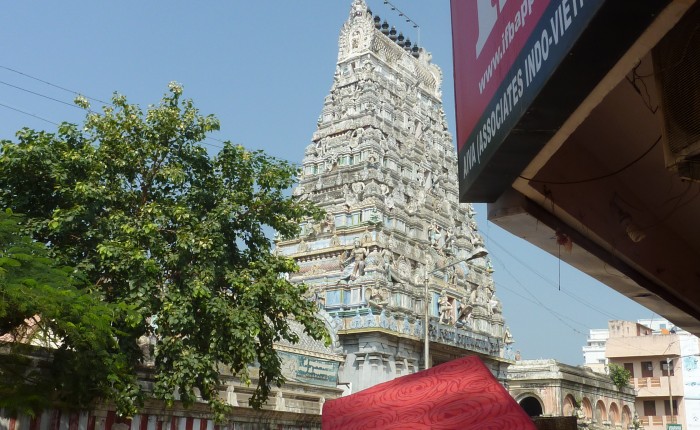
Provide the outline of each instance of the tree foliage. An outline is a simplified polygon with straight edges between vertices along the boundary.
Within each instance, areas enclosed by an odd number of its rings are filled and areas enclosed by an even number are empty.
[[[314,339],[326,336],[321,322],[315,318],[313,305],[302,298],[306,287],[289,283],[281,274],[296,270],[293,260],[272,254],[266,231],[270,227],[286,237],[297,233],[300,220],[320,213],[308,203],[290,199],[284,192],[295,182],[296,168],[291,164],[227,142],[213,158],[199,143],[220,126],[216,117],[200,115],[191,100],[183,99],[181,87],[174,83],[158,105],[143,111],[117,93],[101,113],[89,112],[83,127],[65,123],[54,133],[24,129],[17,133],[17,142],[3,141],[0,148],[0,206],[27,215],[27,229],[35,240],[48,244],[51,257],[84,273],[88,286],[110,304],[135,308],[135,314],[126,314],[112,321],[118,331],[117,348],[132,376],[143,357],[136,341],[142,336],[156,336],[153,395],[172,404],[176,390],[185,405],[195,401],[195,387],[218,412],[224,407],[218,394],[221,384],[220,365],[250,384],[249,365],[259,367],[258,385],[250,405],[260,406],[273,386],[284,382],[273,342],[282,339],[298,341],[287,320],[295,318]],[[139,392],[131,405],[122,405],[121,413],[130,413],[129,407],[138,404]],[[87,108],[84,100],[76,101]]]
[[[620,390],[624,387],[628,386],[631,375],[630,371],[619,365],[614,363],[611,363],[608,368],[610,378],[614,385]]]
[[[135,376],[125,371],[127,361],[118,348],[114,337],[118,334],[111,326],[114,317],[128,315],[128,307],[103,303],[98,296],[83,288],[84,280],[71,268],[60,267],[49,257],[46,247],[33,241],[21,231],[22,218],[8,211],[0,213],[0,326],[2,352],[0,356],[0,407],[32,414],[55,403],[69,407],[79,407],[87,404],[96,396],[109,397],[119,404],[127,406],[134,401],[138,392]]]

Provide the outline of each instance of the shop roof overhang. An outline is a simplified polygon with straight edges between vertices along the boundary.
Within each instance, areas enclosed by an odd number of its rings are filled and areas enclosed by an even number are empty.
[[[488,201],[488,219],[507,230],[549,252],[694,334],[700,334],[700,183],[685,181],[665,167],[661,116],[650,51],[679,21],[689,9],[697,6],[695,1],[626,1],[610,0],[605,3],[572,50],[504,141],[522,150],[498,155],[468,187],[460,190],[462,201]],[[650,19],[631,33],[638,33],[630,39],[616,30],[632,25],[624,19],[637,11]],[[618,34],[624,41],[615,54],[603,45],[611,41],[619,41]],[[569,240],[573,245],[571,252],[560,252],[560,244]]]

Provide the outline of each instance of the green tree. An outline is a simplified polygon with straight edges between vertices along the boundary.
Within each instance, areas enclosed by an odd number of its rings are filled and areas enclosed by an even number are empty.
[[[182,88],[174,82],[158,106],[150,106],[145,113],[117,93],[101,113],[89,112],[82,127],[63,123],[55,134],[24,129],[17,133],[17,142],[3,141],[0,148],[0,205],[27,215],[27,228],[35,240],[48,244],[52,257],[83,272],[90,286],[110,304],[134,307],[137,319],[121,318],[112,323],[119,330],[118,347],[133,373],[143,356],[136,342],[142,335],[156,336],[153,396],[172,404],[176,390],[186,406],[195,400],[195,387],[219,414],[225,407],[218,394],[221,383],[220,366],[250,384],[249,365],[259,368],[257,389],[249,403],[258,408],[265,401],[272,386],[285,382],[272,344],[279,339],[299,340],[287,322],[294,317],[314,339],[325,337],[324,325],[314,316],[314,305],[302,298],[306,287],[290,283],[281,275],[296,270],[293,260],[271,253],[272,243],[265,233],[270,227],[285,237],[297,233],[300,220],[321,215],[310,203],[293,200],[284,193],[295,182],[297,169],[291,164],[227,142],[216,156],[211,157],[199,143],[220,126],[215,116],[201,116],[191,100],[181,99]],[[84,99],[76,102],[87,109]]]
[[[631,374],[628,370],[621,366],[615,363],[611,363],[608,368],[610,378],[614,385],[620,390],[624,387],[628,386]]]
[[[0,342],[0,406],[26,413],[34,413],[55,403],[65,407],[79,407],[87,405],[95,396],[111,398],[118,404],[128,407],[138,393],[136,379],[130,372],[124,372],[126,359],[120,352],[114,339],[118,333],[110,325],[116,315],[127,316],[128,308],[103,303],[98,296],[81,287],[85,281],[72,268],[59,267],[48,255],[46,247],[33,241],[21,231],[22,218],[8,211],[0,213],[0,333],[4,336]]]

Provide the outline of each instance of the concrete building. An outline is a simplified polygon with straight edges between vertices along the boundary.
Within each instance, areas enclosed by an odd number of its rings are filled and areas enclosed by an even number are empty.
[[[308,220],[297,238],[279,238],[277,252],[295,258],[300,270],[289,277],[294,282],[304,282],[310,289],[309,299],[317,301],[321,313],[326,314],[344,360],[338,377],[352,392],[469,354],[479,355],[501,380],[513,355],[510,337],[495,290],[490,267],[471,205],[458,203],[455,148],[447,126],[441,100],[442,73],[426,50],[413,44],[397,29],[370,11],[363,0],[353,0],[348,19],[340,32],[337,68],[330,91],[323,103],[317,129],[303,156],[303,173],[293,196],[314,202],[327,213],[321,221]]]
[[[640,419],[646,430],[657,430],[666,429],[667,424],[677,423],[682,425],[684,429],[700,429],[700,372],[698,364],[699,341],[697,337],[665,321],[656,320],[654,324],[660,330],[655,330],[639,323],[623,321],[609,321],[609,335],[606,347],[606,355],[610,362],[622,366],[631,373],[630,383],[637,393],[635,408]]]
[[[619,389],[613,384],[608,376],[582,367],[576,367],[550,360],[522,360],[508,367],[508,388],[511,394],[530,416],[560,417],[577,416],[579,425],[589,429],[627,429],[634,419],[634,405],[635,393],[633,389],[627,387]]]
[[[606,346],[606,342],[609,336],[609,331],[606,329],[590,329],[586,345],[582,348],[584,359],[584,366],[587,367],[596,372],[603,373],[607,373],[606,367],[608,362],[605,352]]]

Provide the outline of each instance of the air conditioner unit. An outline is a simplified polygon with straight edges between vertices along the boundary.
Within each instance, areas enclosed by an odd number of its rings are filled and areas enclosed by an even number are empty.
[[[660,101],[660,108],[663,120],[663,133],[664,151],[667,168],[676,172],[683,179],[700,181],[700,4],[695,4],[678,23],[657,45],[652,51],[656,80]]]

